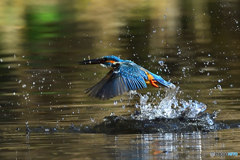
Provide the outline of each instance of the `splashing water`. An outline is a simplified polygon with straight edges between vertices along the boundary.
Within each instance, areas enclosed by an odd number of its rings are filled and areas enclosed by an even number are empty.
[[[142,95],[141,94],[131,90],[130,95],[138,95],[140,98],[140,104],[136,104],[136,107],[140,109],[140,114],[138,115],[133,116],[132,118],[139,119],[145,119],[166,118],[176,118],[182,116],[186,117],[187,118],[192,118],[196,117],[199,113],[205,111],[207,107],[206,105],[201,102],[194,100],[185,101],[184,99],[180,99],[178,100],[176,96],[179,91],[179,87],[175,88],[177,89],[166,89],[165,97],[163,98],[160,97],[160,93],[159,96],[160,102],[148,102],[148,101],[150,97],[148,95],[150,94]]]

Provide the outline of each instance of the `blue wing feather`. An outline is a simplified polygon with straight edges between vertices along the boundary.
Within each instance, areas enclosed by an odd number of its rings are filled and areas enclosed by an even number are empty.
[[[144,88],[148,87],[147,86],[145,82],[144,77],[142,74],[142,70],[135,64],[131,62],[126,62],[128,63],[123,63],[118,66],[119,67],[114,68],[109,72],[107,74],[102,80],[90,88],[86,90],[86,93],[90,92],[89,96],[94,97],[101,99],[108,99],[122,94],[125,92],[132,90],[136,90]]]

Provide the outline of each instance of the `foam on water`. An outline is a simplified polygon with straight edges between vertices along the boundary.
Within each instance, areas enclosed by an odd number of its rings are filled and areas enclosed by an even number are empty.
[[[204,103],[196,101],[197,100],[189,100],[187,101],[183,99],[178,99],[176,95],[179,91],[179,87],[178,87],[174,89],[166,89],[165,95],[164,97],[160,96],[160,90],[156,97],[160,100],[159,101],[153,102],[148,102],[150,94],[150,93],[143,95],[140,94],[135,91],[131,91],[130,94],[133,95],[137,95],[141,98],[139,104],[136,104],[136,107],[140,109],[140,114],[133,116],[132,118],[141,119],[145,119],[166,118],[176,118],[182,116],[186,117],[187,118],[192,118],[196,117],[199,113],[205,111],[207,107]]]

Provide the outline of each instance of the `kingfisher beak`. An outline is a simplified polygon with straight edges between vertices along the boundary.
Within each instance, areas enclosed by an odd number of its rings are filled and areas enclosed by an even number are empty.
[[[88,64],[100,64],[102,62],[101,59],[93,59],[89,60],[85,60],[80,62],[77,63],[81,65]]]

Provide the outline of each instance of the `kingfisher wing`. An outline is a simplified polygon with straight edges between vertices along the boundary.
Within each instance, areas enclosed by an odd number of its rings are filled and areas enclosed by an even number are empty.
[[[147,86],[145,82],[146,76],[145,78],[145,73],[141,70],[139,66],[132,62],[130,63],[128,63],[120,65],[119,71],[123,80],[125,83],[125,84],[129,90],[139,90],[137,89],[147,88]]]
[[[106,76],[100,81],[96,84],[90,88],[86,90],[86,93],[90,92],[89,96],[105,100],[108,99],[109,99],[118,95],[120,95],[127,91],[127,87],[124,84],[124,82],[119,74],[114,73],[114,70],[110,70],[112,71],[108,72]]]
[[[90,88],[86,90],[86,93],[90,92],[89,96],[94,97],[105,100],[105,99],[109,99],[122,94],[125,92],[132,90],[136,90],[144,88],[148,87],[147,86],[141,71],[138,66],[129,64],[120,64],[119,66],[115,68],[108,72],[106,76],[100,81],[96,84]]]

